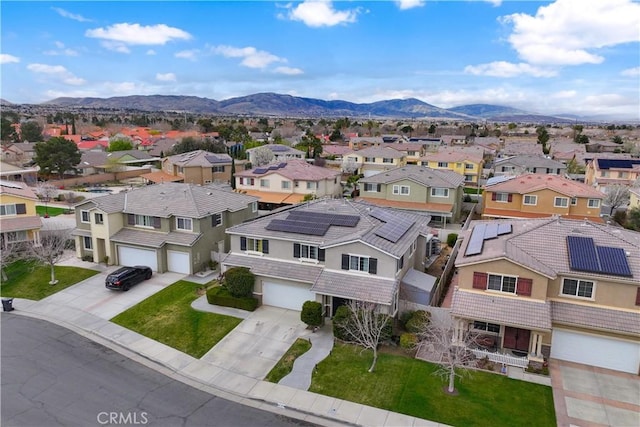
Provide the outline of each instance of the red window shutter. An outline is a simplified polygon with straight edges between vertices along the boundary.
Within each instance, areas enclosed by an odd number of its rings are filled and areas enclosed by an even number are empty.
[[[487,286],[487,273],[478,272],[474,272],[473,281],[473,288],[476,289],[480,289],[485,290]]]
[[[512,202],[513,196],[512,194],[508,194],[508,202]]]
[[[492,201],[496,201],[497,199],[497,193],[493,192],[491,197]]]
[[[517,287],[516,291],[517,295],[524,296],[531,296],[532,290],[532,279],[524,278],[518,278],[517,283]]]
[[[637,291],[635,305],[640,305],[640,286],[638,289],[637,287]]]

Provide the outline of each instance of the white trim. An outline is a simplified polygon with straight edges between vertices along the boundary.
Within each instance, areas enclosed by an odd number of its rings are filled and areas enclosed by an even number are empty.
[[[491,292],[497,292],[503,294],[517,295],[517,284],[519,276],[499,273],[487,272],[487,276],[486,291]],[[489,289],[489,280],[491,275],[501,277],[500,289]],[[503,290],[504,286],[504,278],[506,277],[515,278],[514,288],[513,292]]]
[[[569,198],[567,197],[561,197],[557,196],[555,197],[554,198],[554,207],[564,208],[568,208],[570,203]],[[559,205],[557,201],[562,200],[566,201],[566,205]]]
[[[559,297],[568,298],[585,301],[595,301],[596,285],[596,281],[592,279],[582,279],[574,277],[562,277],[559,289]],[[577,295],[581,281],[584,282],[588,282],[592,283],[591,293],[590,297],[581,296]],[[570,280],[574,280],[578,282],[576,285],[576,295],[570,294],[564,294],[563,291],[564,287],[564,283],[566,279]]]
[[[80,219],[81,223],[91,223],[90,212],[90,210],[81,210],[80,213]],[[83,217],[83,216],[86,212],[88,218],[89,219],[85,221]]]
[[[176,230],[185,231],[193,231],[193,219],[186,217],[176,217],[175,226],[176,224]],[[182,222],[188,221],[190,226],[189,228],[181,228],[179,225],[179,221],[182,220],[184,221]]]
[[[523,195],[523,205],[534,206],[538,205],[537,204],[537,195]],[[534,202],[532,203],[526,203],[527,197],[533,198]]]

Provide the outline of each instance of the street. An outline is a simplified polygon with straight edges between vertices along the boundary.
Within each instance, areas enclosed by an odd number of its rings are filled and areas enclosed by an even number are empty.
[[[1,341],[1,425],[6,426],[88,426],[111,425],[200,426],[309,426],[313,424],[249,407],[214,396],[167,377],[120,354],[64,328],[44,321],[6,313],[0,315]]]

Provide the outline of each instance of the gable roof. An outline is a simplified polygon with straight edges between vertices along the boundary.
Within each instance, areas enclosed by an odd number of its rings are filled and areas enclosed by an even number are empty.
[[[524,167],[536,167],[556,169],[565,169],[566,165],[560,162],[544,156],[540,155],[521,154],[506,158],[503,158],[495,161],[495,167],[505,164],[512,164]]]
[[[390,147],[384,146],[372,146],[360,150],[354,151],[354,153],[363,157],[386,158],[390,158],[397,159],[402,158],[406,156],[406,154]]]
[[[310,181],[317,181],[334,178],[340,175],[340,171],[313,165],[302,159],[292,159],[278,163],[275,163],[254,168],[252,170],[240,171],[235,174],[236,177],[265,177],[273,174],[282,176],[291,180]]]
[[[276,156],[281,155],[302,155],[306,154],[302,151],[282,144],[267,144],[245,150],[248,154],[260,148],[266,148],[272,151]]]
[[[407,179],[430,188],[432,187],[443,188],[456,188],[464,183],[464,176],[455,172],[448,170],[441,170],[429,168],[425,166],[411,165],[407,165],[402,167],[393,169],[379,173],[369,177],[360,178],[360,183],[374,183],[387,184],[405,179]]]
[[[589,185],[568,179],[558,175],[546,174],[536,174],[530,173],[508,178],[497,183],[485,185],[485,191],[492,192],[500,192],[524,194],[528,194],[545,189],[547,189],[572,197],[587,197],[597,199],[603,199],[605,195]]]
[[[480,163],[483,159],[483,153],[479,152],[468,152],[452,150],[448,147],[447,151],[440,151],[436,153],[428,154],[420,159],[421,161],[454,162],[465,162]]]
[[[219,164],[231,164],[232,160],[231,156],[225,153],[214,153],[202,150],[196,150],[190,152],[174,155],[167,158],[164,160],[172,163],[172,164],[184,167],[210,167]]]
[[[12,181],[0,180],[0,194],[12,195],[15,196],[31,200],[39,200],[32,188],[26,185],[25,183],[17,181]]]

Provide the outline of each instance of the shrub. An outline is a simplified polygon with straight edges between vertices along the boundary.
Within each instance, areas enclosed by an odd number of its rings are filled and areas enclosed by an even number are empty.
[[[346,335],[343,328],[339,325],[344,323],[350,318],[351,314],[350,309],[346,306],[341,306],[336,309],[333,319],[333,331],[334,335],[337,339],[344,340],[346,339]]]
[[[217,286],[208,289],[206,293],[208,304],[237,308],[249,311],[254,311],[258,305],[258,299],[251,297],[235,297],[230,294],[228,290],[221,286]]]
[[[226,271],[225,274],[224,285],[232,296],[237,298],[250,297],[252,293],[255,281],[255,277],[253,273],[251,273],[249,269],[245,267],[233,267]]]
[[[417,337],[415,334],[411,333],[403,333],[400,337],[400,347],[404,349],[413,349],[416,345],[418,341]]]
[[[410,320],[406,322],[405,328],[408,332],[413,333],[417,333],[423,331],[430,321],[430,313],[424,310],[417,310],[413,315]]]
[[[82,260],[83,261],[92,262],[94,261],[93,256],[94,255],[85,255],[81,258]]]
[[[320,302],[312,301],[307,301],[303,303],[301,314],[301,321],[302,321],[309,326],[320,326],[322,323],[322,305]]]
[[[455,244],[457,240],[458,236],[458,234],[454,233],[449,233],[447,237],[447,244],[449,247],[453,247]]]
[[[406,328],[406,325],[408,321],[412,318],[415,312],[416,311],[411,310],[403,312],[399,317],[399,320],[402,326]]]

